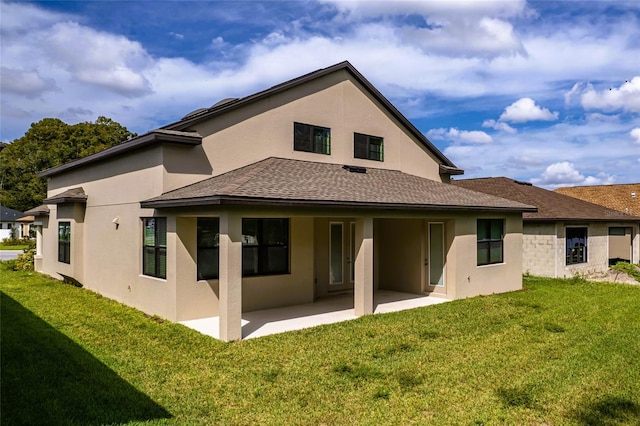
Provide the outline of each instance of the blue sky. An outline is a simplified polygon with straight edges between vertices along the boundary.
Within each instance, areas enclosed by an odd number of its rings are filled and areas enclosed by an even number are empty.
[[[176,120],[195,109],[209,106],[226,97],[241,97],[314,70],[349,60],[442,151],[465,172],[465,177],[506,176],[547,187],[640,182],[640,2],[413,1],[318,1],[219,2],[197,1],[84,1],[0,2],[1,35],[1,109],[0,140],[9,142],[23,135],[31,123],[46,117],[57,117],[69,123],[94,120],[100,115],[108,116],[140,134]]]

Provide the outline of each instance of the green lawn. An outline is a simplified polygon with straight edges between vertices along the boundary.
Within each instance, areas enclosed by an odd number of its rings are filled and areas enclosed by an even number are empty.
[[[25,245],[4,245],[0,244],[0,250],[23,250],[27,248],[29,246]]]
[[[223,343],[176,324],[145,315],[95,294],[30,273],[0,271],[1,309],[1,420],[3,424],[140,424],[327,424],[534,425],[589,425],[640,424],[640,286],[588,283],[577,280],[525,278],[525,290],[514,293],[469,299],[409,311],[364,317],[353,321],[233,343]]]

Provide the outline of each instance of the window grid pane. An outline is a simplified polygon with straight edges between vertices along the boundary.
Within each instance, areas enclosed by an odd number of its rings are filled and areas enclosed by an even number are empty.
[[[331,153],[330,146],[330,129],[328,128],[300,123],[294,123],[294,150],[299,151],[318,153],[328,155]]]
[[[166,218],[160,217],[143,218],[143,274],[159,278],[166,278],[166,259],[167,227]]]
[[[504,231],[504,219],[477,219],[477,266],[492,264],[504,263],[504,247],[503,243]]]
[[[70,246],[71,242],[70,231],[70,222],[59,222],[58,227],[58,261],[62,263],[70,264]]]
[[[587,255],[587,227],[581,227],[579,228],[566,228],[565,234],[566,254],[566,264],[569,265],[573,264],[586,263],[588,258]]]

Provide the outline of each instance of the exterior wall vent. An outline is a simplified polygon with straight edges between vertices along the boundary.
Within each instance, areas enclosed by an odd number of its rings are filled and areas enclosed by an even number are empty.
[[[354,166],[347,165],[344,165],[342,168],[352,173],[366,173],[367,171],[368,170],[364,167]]]

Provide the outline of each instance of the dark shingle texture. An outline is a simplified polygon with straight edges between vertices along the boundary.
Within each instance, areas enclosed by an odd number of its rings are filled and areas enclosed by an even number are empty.
[[[16,221],[20,217],[24,216],[22,212],[6,207],[0,205],[0,221],[5,222],[12,222]]]
[[[459,180],[453,182],[456,186],[486,193],[536,206],[539,211],[535,213],[529,212],[523,214],[523,220],[574,220],[585,221],[589,220],[604,221],[637,221],[639,218],[621,214],[605,207],[587,202],[525,183],[502,177],[496,178],[486,178]]]
[[[250,165],[164,194],[146,201],[142,204],[149,207],[162,205],[167,206],[173,201],[173,205],[192,205],[214,203],[216,199],[225,198],[254,199],[319,203],[352,204],[407,207],[469,207],[493,209],[507,209],[522,211],[532,208],[524,204],[461,188],[451,185],[422,178],[397,171],[368,168],[365,173],[355,173],[344,169],[342,165],[293,160],[272,157]]]
[[[75,187],[77,188],[72,188],[61,193],[48,198],[42,202],[49,204],[70,203],[77,202],[82,203],[86,203],[87,197],[82,187]]]
[[[567,187],[555,189],[555,192],[583,200],[592,203],[604,206],[611,209],[631,215],[640,216],[640,182],[633,184],[626,184],[593,186]]]

